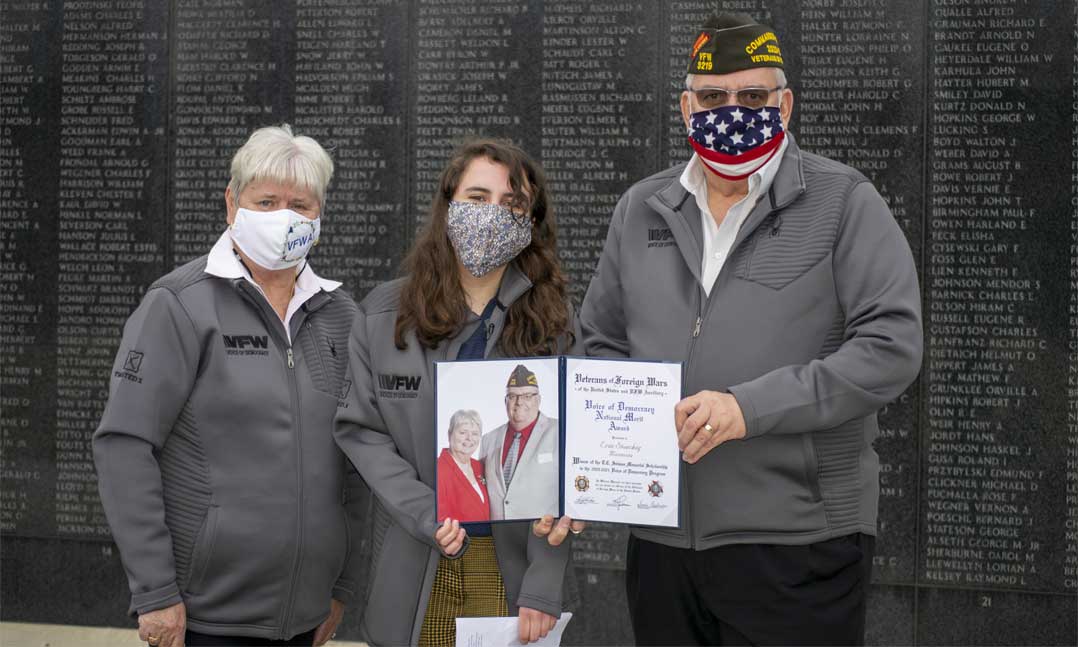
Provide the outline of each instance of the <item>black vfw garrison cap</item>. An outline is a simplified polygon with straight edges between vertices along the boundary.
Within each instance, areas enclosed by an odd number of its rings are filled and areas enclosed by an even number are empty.
[[[768,67],[784,68],[780,45],[776,35],[770,27],[758,23],[749,15],[738,13],[725,13],[708,19],[693,43],[688,70],[688,74],[725,74],[751,68]]]
[[[507,387],[514,387],[537,386],[537,379],[535,374],[529,370],[523,365],[517,365],[508,380]]]

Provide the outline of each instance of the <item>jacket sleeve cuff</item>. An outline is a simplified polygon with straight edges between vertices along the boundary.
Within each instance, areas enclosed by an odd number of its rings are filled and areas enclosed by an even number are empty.
[[[346,606],[348,606],[354,602],[355,598],[355,585],[351,580],[341,579],[334,584],[332,591],[332,598]]]
[[[760,428],[759,419],[753,402],[747,393],[739,385],[729,388],[730,394],[734,396],[741,410],[746,429],[745,439],[752,438],[763,434],[763,430]]]
[[[530,595],[520,594],[517,600],[517,606],[531,608],[559,619],[562,611],[560,601],[554,602]]]
[[[469,538],[466,534],[461,550],[454,555],[448,555],[443,552],[441,547],[435,538],[436,533],[441,525],[435,521],[433,511],[420,523],[420,536],[416,538],[424,542],[430,546],[441,555],[449,559],[456,559],[463,555],[469,544]]]
[[[129,615],[135,616],[171,606],[183,601],[176,583],[174,582],[155,590],[132,595],[130,607],[128,611]]]
[[[447,559],[451,560],[455,560],[460,558],[464,555],[468,548],[470,544],[470,537],[466,535],[464,541],[460,550],[456,553],[452,555],[445,554],[444,551],[439,550],[443,556]]]
[[[527,535],[527,554],[529,564],[522,581],[520,591],[517,595],[516,606],[532,608],[557,618],[561,611],[565,576],[571,553],[572,535],[556,547],[550,546],[545,537],[536,537],[528,528]]]

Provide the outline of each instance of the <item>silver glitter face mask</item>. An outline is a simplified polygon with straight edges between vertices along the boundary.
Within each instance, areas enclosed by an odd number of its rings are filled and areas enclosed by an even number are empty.
[[[531,243],[531,226],[530,219],[517,216],[508,208],[495,204],[450,201],[447,222],[449,238],[462,264],[474,277],[481,277],[500,266],[507,264]]]

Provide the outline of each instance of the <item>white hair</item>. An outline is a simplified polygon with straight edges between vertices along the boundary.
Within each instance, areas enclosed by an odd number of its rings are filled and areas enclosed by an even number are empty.
[[[787,85],[787,79],[783,69],[775,67],[769,68],[774,70],[776,86],[784,89]],[[692,79],[695,74],[687,74],[685,80],[685,89],[691,91],[692,89]]]
[[[318,142],[308,136],[295,136],[287,123],[279,126],[265,127],[255,130],[244,144],[234,155],[231,162],[231,178],[229,184],[234,201],[238,202],[239,196],[249,183],[259,181],[270,181],[288,184],[311,191],[324,207],[327,186],[333,176],[334,166],[329,155]]]
[[[462,424],[469,423],[473,423],[481,433],[482,431],[482,422],[479,413],[474,410],[458,410],[452,414],[449,425],[448,434],[451,440],[453,431]]]

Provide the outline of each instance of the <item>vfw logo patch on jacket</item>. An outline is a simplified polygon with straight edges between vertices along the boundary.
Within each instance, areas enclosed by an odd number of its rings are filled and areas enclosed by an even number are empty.
[[[378,374],[379,393],[380,397],[384,398],[407,399],[418,397],[422,376],[418,375],[414,375]]]
[[[222,335],[227,354],[230,356],[249,356],[254,355],[265,356],[269,354],[268,347],[268,335]]]
[[[648,228],[648,239],[647,248],[668,247],[676,245],[676,242],[670,228]]]

